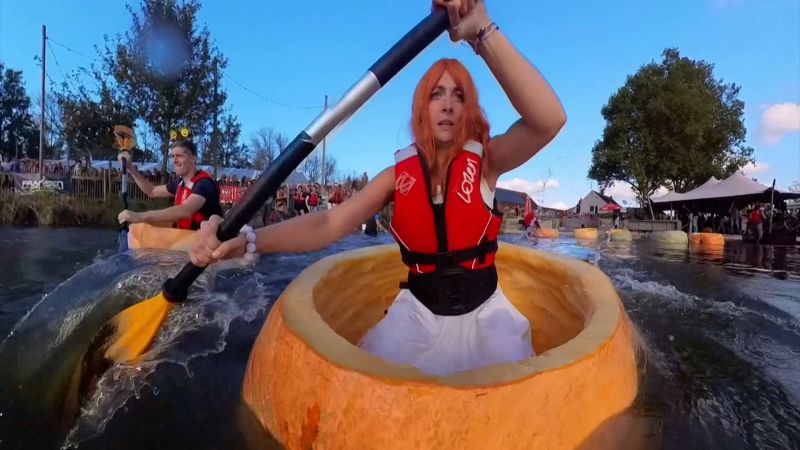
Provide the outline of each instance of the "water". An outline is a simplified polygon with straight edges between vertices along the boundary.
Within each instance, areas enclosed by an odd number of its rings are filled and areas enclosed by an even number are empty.
[[[800,249],[732,243],[719,253],[655,247],[645,240],[631,243],[582,243],[568,238],[530,242],[520,236],[508,236],[504,240],[574,257],[599,266],[615,284],[631,317],[643,335],[648,348],[642,387],[634,407],[607,427],[624,426],[624,441],[609,441],[622,448],[800,448]],[[98,392],[84,409],[75,428],[59,430],[52,417],[15,418],[13,407],[0,410],[0,448],[58,448],[66,442],[90,449],[123,448],[280,448],[262,431],[239,402],[241,383],[250,349],[274,299],[301,270],[321,257],[341,251],[391,241],[384,235],[376,239],[355,234],[320,252],[304,255],[274,255],[262,258],[254,270],[225,272],[205,278],[193,292],[194,302],[174,311],[145,363],[135,367],[115,366],[100,380]],[[22,316],[29,315],[15,330],[19,343],[39,329],[74,330],[109,313],[91,304],[102,303],[113,309],[135,297],[159,291],[159,282],[179,269],[186,256],[168,252],[116,255],[114,230],[0,228],[0,336],[6,336]],[[33,360],[49,350],[44,348],[23,357]],[[63,341],[61,351],[75,344]]]

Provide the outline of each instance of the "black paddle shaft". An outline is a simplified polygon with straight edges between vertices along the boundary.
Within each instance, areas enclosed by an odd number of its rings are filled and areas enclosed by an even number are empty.
[[[354,113],[375,93],[443,32],[447,29],[449,22],[445,10],[437,9],[419,23],[378,60],[356,84],[347,91],[337,104],[322,112],[305,130],[298,134],[273,163],[265,170],[226,216],[218,231],[217,236],[222,242],[237,236],[240,230],[269,198],[273,196],[284,181],[314,149],[331,130]],[[164,283],[163,292],[165,298],[171,302],[182,302],[187,298],[189,287],[205,269],[188,262],[174,278],[170,278]]]
[[[122,169],[121,186],[121,196],[123,203],[124,209],[129,209],[128,196],[128,183],[127,162],[127,158],[122,158],[121,169]],[[128,227],[128,222],[122,223],[122,229],[127,231]]]

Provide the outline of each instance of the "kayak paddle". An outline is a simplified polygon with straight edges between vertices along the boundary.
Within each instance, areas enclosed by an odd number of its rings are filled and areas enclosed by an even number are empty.
[[[124,210],[129,209],[128,200],[128,186],[127,163],[127,158],[122,158],[121,194]],[[120,232],[118,238],[118,253],[124,253],[128,248],[127,238],[129,222],[123,222],[120,227]]]
[[[275,194],[282,183],[332,130],[358,110],[362,105],[445,30],[450,24],[445,10],[437,9],[420,22],[369,68],[366,74],[353,85],[336,104],[321,113],[304,131],[300,132],[272,164],[265,170],[225,217],[217,233],[218,240],[225,241],[234,238],[240,230],[267,200]],[[102,352],[107,365],[113,362],[130,362],[147,350],[172,306],[186,300],[189,288],[205,268],[196,266],[189,261],[177,275],[164,283],[161,293],[122,311],[103,326],[97,334],[89,348],[91,352]],[[84,356],[84,365],[93,360],[97,362],[97,355]]]

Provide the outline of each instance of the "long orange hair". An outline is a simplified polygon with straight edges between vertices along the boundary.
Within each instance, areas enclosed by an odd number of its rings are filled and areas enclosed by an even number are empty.
[[[438,82],[445,72],[449,73],[455,83],[463,92],[464,98],[461,118],[456,127],[456,137],[447,162],[451,161],[468,140],[474,140],[479,142],[483,145],[484,153],[488,150],[489,134],[489,124],[479,105],[477,90],[468,71],[457,59],[440,59],[431,66],[419,82],[415,90],[412,106],[411,131],[417,148],[421,151],[431,166],[435,160],[435,143],[428,110],[428,106],[431,100],[431,95]]]

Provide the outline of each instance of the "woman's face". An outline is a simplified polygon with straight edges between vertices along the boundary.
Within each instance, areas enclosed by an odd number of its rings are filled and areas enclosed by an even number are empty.
[[[430,123],[436,145],[446,147],[453,144],[456,133],[457,125],[461,119],[463,109],[464,93],[456,84],[448,72],[445,72],[439,80],[430,94],[430,101],[428,107]]]

